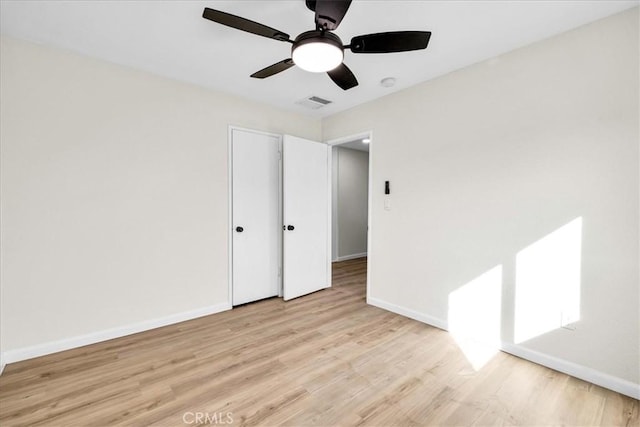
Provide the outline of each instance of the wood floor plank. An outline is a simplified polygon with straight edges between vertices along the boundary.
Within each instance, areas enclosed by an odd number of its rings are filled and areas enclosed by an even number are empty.
[[[232,421],[235,426],[425,426],[433,425],[522,426],[568,425],[638,426],[638,401],[501,352],[476,372],[449,333],[366,304],[366,258],[334,263],[333,287],[287,302],[274,298],[238,307],[234,310],[7,366],[0,380],[0,426],[172,426],[194,424],[196,412],[209,417],[200,421]]]

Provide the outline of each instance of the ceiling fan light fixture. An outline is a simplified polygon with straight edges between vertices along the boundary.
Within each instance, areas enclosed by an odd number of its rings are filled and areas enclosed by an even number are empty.
[[[316,31],[310,31],[302,34],[296,39],[292,47],[292,58],[295,64],[304,70],[311,72],[327,72],[337,67],[342,63],[344,55],[342,43],[338,37],[331,33]]]
[[[263,37],[292,44],[291,57],[275,63],[251,74],[251,78],[263,79],[282,72],[296,65],[304,70],[317,73],[325,72],[336,85],[346,91],[359,85],[354,74],[343,61],[345,48],[353,53],[368,54],[404,52],[426,49],[432,32],[426,31],[396,31],[366,34],[353,37],[348,45],[343,44],[339,37],[331,31],[336,30],[350,6],[353,0],[306,0],[306,7],[315,13],[315,29],[302,33],[292,40],[288,34],[260,23],[221,11],[205,7],[203,13],[203,18],[225,26]]]
[[[322,42],[306,43],[299,47],[292,52],[292,58],[295,64],[306,71],[313,72],[325,72],[333,69],[342,63],[343,59],[343,54],[342,50],[330,44]]]

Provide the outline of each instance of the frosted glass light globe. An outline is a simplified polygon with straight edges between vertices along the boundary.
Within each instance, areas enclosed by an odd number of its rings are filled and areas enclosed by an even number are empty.
[[[324,42],[309,42],[296,47],[292,53],[292,59],[297,66],[309,72],[324,72],[332,70],[342,63],[343,59],[343,50],[332,44]]]

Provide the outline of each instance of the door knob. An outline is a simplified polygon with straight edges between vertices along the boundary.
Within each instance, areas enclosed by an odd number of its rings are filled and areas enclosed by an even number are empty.
[[[296,228],[292,225],[288,225],[287,228],[287,230],[292,231]]]
[[[244,231],[244,228],[241,226],[237,226],[239,227],[236,227],[235,231],[240,233]]]

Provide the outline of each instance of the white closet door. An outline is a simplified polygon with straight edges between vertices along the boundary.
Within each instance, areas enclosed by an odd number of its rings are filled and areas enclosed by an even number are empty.
[[[329,150],[327,145],[291,136],[285,135],[283,143],[283,221],[285,226],[283,244],[283,296],[286,301],[330,286],[329,239],[329,177],[328,156]]]
[[[279,276],[281,223],[280,218],[280,162],[279,157],[280,137],[233,129],[232,136],[232,259],[233,306],[278,295],[280,285]]]

